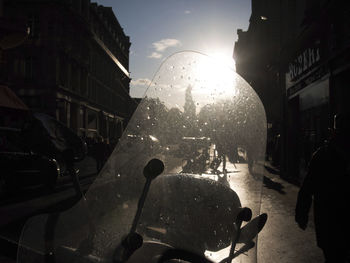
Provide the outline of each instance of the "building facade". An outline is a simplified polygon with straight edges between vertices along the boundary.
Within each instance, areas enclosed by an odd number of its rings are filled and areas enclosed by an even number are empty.
[[[2,59],[0,81],[18,94],[31,110],[46,113],[55,117],[82,136],[92,137],[98,134],[105,138],[112,140],[119,138],[130,115],[130,106],[133,102],[129,95],[129,57],[130,39],[125,34],[111,8],[98,5],[87,0],[3,0],[3,16],[20,21],[26,20],[27,39],[20,45],[2,52]]]
[[[276,0],[252,0],[252,12],[249,27],[247,31],[237,30],[238,39],[234,47],[234,57],[236,64],[236,71],[250,84],[260,97],[265,108],[267,119],[269,126],[280,122],[281,105],[280,104],[281,100],[275,98],[281,98],[278,75],[279,69],[279,61],[281,41],[280,38],[280,14],[279,12],[280,6],[276,5]]]
[[[284,58],[286,99],[285,103],[286,113],[285,120],[286,126],[284,131],[286,148],[285,156],[286,162],[284,166],[285,174],[290,178],[295,178],[297,182],[301,182],[305,174],[313,152],[329,138],[335,113],[349,112],[350,93],[347,86],[350,80],[350,29],[349,25],[350,21],[350,6],[347,2],[337,1],[306,1],[303,12],[304,16],[299,27],[302,29],[293,42],[292,46],[285,47],[285,52],[290,54]]]
[[[350,29],[349,24],[349,4],[343,1],[327,0],[298,0],[294,1],[284,0],[270,0],[258,1],[252,0],[252,15],[247,32],[238,31],[239,38],[235,46],[236,67],[257,92],[261,97],[263,102],[272,98],[279,101],[280,124],[277,128],[277,132],[280,136],[278,142],[278,165],[280,165],[281,175],[297,183],[302,181],[312,154],[329,136],[329,129],[333,124],[333,117],[335,113],[349,111],[349,104],[350,94],[347,85],[349,76],[349,53],[350,49],[349,40]],[[268,117],[270,112],[277,110],[268,103],[264,103]],[[268,84],[262,89],[255,82]],[[272,23],[266,23],[272,15],[273,19]]]

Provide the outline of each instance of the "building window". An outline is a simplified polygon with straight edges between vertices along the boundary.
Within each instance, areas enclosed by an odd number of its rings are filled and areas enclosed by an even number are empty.
[[[13,64],[13,75],[15,76],[19,76],[23,75],[21,73],[21,67],[22,61],[19,59],[14,59]]]
[[[88,129],[97,130],[97,112],[90,110],[88,110],[87,113],[88,113],[87,122],[87,127]]]
[[[25,79],[30,80],[35,79],[37,70],[38,70],[37,66],[38,66],[37,60],[38,59],[31,56],[26,58],[25,57],[24,64],[24,70],[23,75]]]
[[[39,38],[39,31],[40,29],[39,20],[38,16],[30,15],[28,21],[27,27],[27,31],[29,34],[29,39],[35,39]]]
[[[59,74],[58,72],[59,78],[59,84],[67,88],[67,78],[68,72],[66,60],[64,58],[60,58],[59,61]]]

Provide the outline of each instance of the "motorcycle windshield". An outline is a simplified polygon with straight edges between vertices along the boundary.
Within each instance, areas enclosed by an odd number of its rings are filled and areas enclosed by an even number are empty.
[[[56,262],[157,262],[165,250],[177,249],[195,254],[214,262],[220,262],[230,257],[231,262],[256,262],[256,234],[263,228],[261,222],[247,219],[242,223],[242,207],[249,207],[254,218],[260,214],[260,209],[266,134],[266,119],[263,105],[254,90],[233,70],[200,53],[192,52],[180,52],[171,56],[163,62],[142,100],[135,111],[114,151],[85,196],[75,206],[64,212],[34,217],[27,222],[22,233],[18,254],[18,262],[43,262],[52,256]],[[142,246],[125,257],[117,254],[129,233],[136,233],[143,238]],[[147,178],[146,164],[155,157],[164,163],[164,171],[154,179]]]

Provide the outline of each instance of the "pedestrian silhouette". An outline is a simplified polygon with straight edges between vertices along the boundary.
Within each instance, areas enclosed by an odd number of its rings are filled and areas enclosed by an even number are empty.
[[[98,135],[96,138],[96,141],[93,147],[94,148],[93,152],[96,162],[96,167],[98,172],[100,172],[102,168],[108,157],[108,154],[109,150],[107,149],[108,147],[104,140],[102,136]]]
[[[326,143],[315,152],[310,162],[307,174],[298,194],[295,213],[295,220],[301,229],[306,229],[308,221],[308,215],[313,199],[315,229],[317,244],[323,251],[326,262],[329,263],[337,262],[338,263],[349,262],[350,243],[348,242],[350,225],[350,218],[348,210],[349,206],[349,197],[350,159],[350,114],[337,114],[334,119],[334,134]]]

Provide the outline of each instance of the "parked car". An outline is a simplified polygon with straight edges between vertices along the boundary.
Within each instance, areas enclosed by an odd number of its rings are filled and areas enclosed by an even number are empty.
[[[77,162],[83,160],[87,154],[87,145],[85,141],[81,138],[72,130],[51,116],[43,113],[33,113],[34,119],[40,122],[40,129],[43,133],[45,137],[49,139],[56,150],[57,151],[63,153],[68,150],[72,150],[72,156],[73,160],[71,161]]]
[[[34,113],[31,118],[24,126],[22,132],[25,146],[30,150],[40,155],[46,156],[57,161],[61,169],[61,175],[68,175],[69,173],[67,168],[67,164],[73,162],[78,162],[84,159],[87,153],[87,147],[86,142],[82,139],[72,130],[51,116],[43,113]]]
[[[23,187],[37,185],[44,185],[51,189],[55,186],[57,178],[60,173],[60,168],[57,161],[53,158],[37,153],[30,149],[24,140],[20,129],[5,127],[0,127],[0,167],[1,171],[0,176],[0,194],[4,194],[8,191],[12,191]]]

